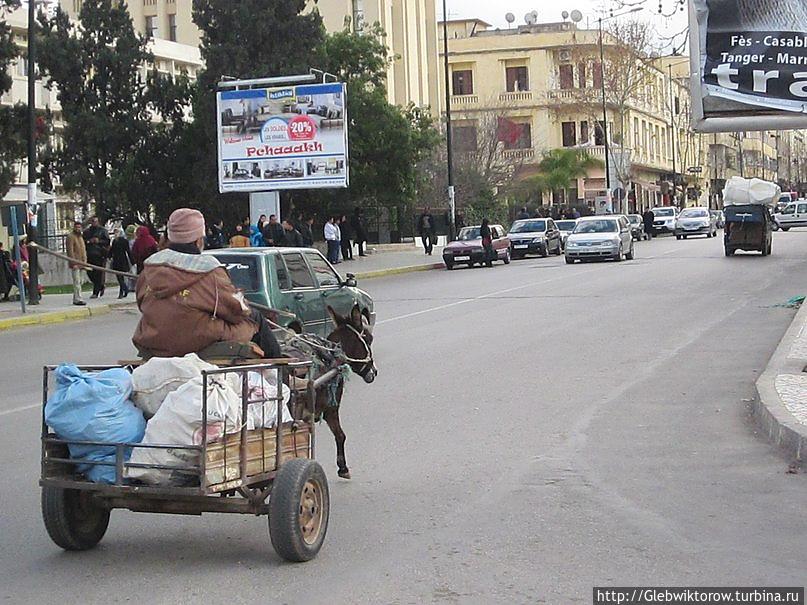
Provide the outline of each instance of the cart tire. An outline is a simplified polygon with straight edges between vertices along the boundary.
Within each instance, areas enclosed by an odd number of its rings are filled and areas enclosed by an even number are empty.
[[[317,555],[323,544],[327,530],[329,517],[329,492],[326,476],[321,466],[314,460],[299,458],[290,460],[281,466],[273,485],[269,502],[269,530],[271,541],[275,550],[280,557],[292,562],[303,562],[311,560]]]
[[[54,543],[65,550],[72,551],[88,550],[96,546],[104,536],[109,525],[110,511],[95,504],[87,491],[46,486],[42,488],[41,505],[44,523],[49,536]]]

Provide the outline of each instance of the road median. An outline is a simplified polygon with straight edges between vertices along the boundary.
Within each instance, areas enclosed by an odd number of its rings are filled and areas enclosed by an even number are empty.
[[[74,320],[84,319],[107,314],[111,311],[111,305],[102,305],[98,306],[90,306],[64,310],[44,311],[32,311],[24,315],[6,318],[0,318],[0,332],[14,328],[35,326],[56,324]]]

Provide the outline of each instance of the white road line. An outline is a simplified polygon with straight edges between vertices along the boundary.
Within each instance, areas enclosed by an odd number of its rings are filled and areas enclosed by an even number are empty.
[[[26,406],[19,407],[8,410],[0,411],[0,416],[9,415],[15,413],[29,410],[42,407],[40,403]]]
[[[492,292],[475,297],[457,301],[390,318],[379,321],[374,325],[380,325],[429,313],[446,309],[465,304],[524,289],[556,281],[568,277],[574,277],[586,273],[597,271],[597,269],[590,269],[583,271],[579,271],[562,275],[555,277],[510,288]]]

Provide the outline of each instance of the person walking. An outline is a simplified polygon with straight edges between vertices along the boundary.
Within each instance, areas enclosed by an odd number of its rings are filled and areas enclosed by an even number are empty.
[[[9,301],[9,295],[12,287],[16,282],[16,280],[11,269],[11,262],[9,253],[3,247],[3,243],[0,241],[0,296],[2,301]]]
[[[298,248],[305,247],[302,235],[288,219],[282,222],[282,226],[284,230],[284,240],[283,245],[287,247],[293,247]]]
[[[147,226],[141,226],[136,229],[136,238],[132,248],[132,258],[138,274],[142,273],[145,260],[152,255],[159,251],[158,241],[153,237]]]
[[[364,246],[367,241],[367,231],[366,222],[364,215],[363,208],[359,207],[356,207],[351,218],[351,225],[353,232],[354,240],[358,250],[358,254],[361,258],[367,256],[364,250]]]
[[[270,215],[268,223],[264,223],[263,236],[266,246],[281,246],[285,238],[283,228],[279,222],[275,214]]]
[[[245,235],[243,230],[243,226],[239,224],[240,225],[236,225],[236,231],[234,235],[230,239],[229,243],[231,248],[244,248],[251,247],[251,243],[249,238]]]
[[[655,236],[654,223],[655,215],[652,210],[653,209],[648,208],[643,214],[643,219],[645,232],[650,240]]]
[[[421,237],[425,252],[426,255],[431,255],[432,253],[435,237],[435,232],[434,219],[430,211],[430,207],[426,206],[423,213],[420,216],[418,220],[418,232]]]
[[[347,215],[342,215],[340,218],[339,225],[341,233],[340,246],[343,260],[348,261],[348,260],[353,261],[353,254],[351,238],[351,227]]]
[[[339,255],[339,229],[335,222],[335,217],[329,217],[329,218],[324,227],[324,235],[327,246],[327,260],[333,264],[337,264]]]
[[[312,248],[314,247],[313,227],[314,220],[313,216],[309,216],[306,220],[302,222],[300,228],[300,232],[302,239],[303,243],[303,247]]]
[[[83,273],[84,267],[81,263],[87,263],[87,257],[86,246],[82,231],[82,223],[76,220],[72,232],[66,237],[66,255],[74,260],[68,262],[68,266],[71,272],[73,288],[73,304],[77,306],[85,306],[86,304],[82,298]]]
[[[112,262],[111,267],[113,270],[126,273],[130,272],[133,263],[133,259],[130,247],[124,231],[120,229],[117,234],[111,245],[110,256]],[[119,294],[118,299],[122,299],[127,297],[129,293],[127,278],[121,275],[115,275],[119,286]]]
[[[104,267],[107,259],[110,245],[110,239],[107,230],[101,226],[98,217],[92,217],[90,226],[84,231],[83,236],[86,246],[87,262],[98,267]],[[94,299],[104,296],[105,288],[105,272],[101,269],[89,269],[88,274],[93,285],[93,293],[90,297]]]
[[[482,244],[485,251],[486,264],[488,267],[492,267],[495,254],[492,243],[492,233],[490,228],[488,219],[484,217],[480,229],[480,235],[482,240]]]

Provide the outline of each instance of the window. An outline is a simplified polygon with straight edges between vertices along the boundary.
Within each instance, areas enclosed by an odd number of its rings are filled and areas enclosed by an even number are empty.
[[[570,64],[563,64],[559,66],[560,88],[563,89],[570,89],[574,88],[574,81],[573,66]]]
[[[527,66],[520,66],[516,67],[506,67],[506,88],[507,92],[517,92],[529,90],[528,75]]]
[[[236,289],[242,290],[246,292],[254,292],[259,289],[258,266],[258,258],[254,256],[219,255],[217,258],[224,266],[228,273]]]
[[[680,98],[675,96],[674,101],[674,114],[676,115],[680,114]]]
[[[467,124],[465,125],[458,125],[452,126],[452,146],[457,152],[467,153],[476,152],[478,143],[477,138],[477,128],[475,124]]]
[[[364,29],[364,13],[363,0],[352,0],[352,9],[353,17],[354,31],[359,32]]]
[[[155,38],[157,37],[157,24],[155,16],[145,16],[145,33],[146,37]]]
[[[587,82],[586,63],[578,63],[578,84],[579,88],[587,88]]]
[[[306,257],[313,270],[318,283],[319,287],[332,287],[341,285],[339,277],[333,270],[324,258],[319,254],[314,252],[306,253]]]
[[[453,95],[473,95],[473,72],[470,70],[460,70],[452,72]]]
[[[17,60],[17,69],[16,71],[18,76],[24,77],[28,77],[28,60],[27,53],[21,53]]]
[[[500,236],[498,231],[496,227],[494,226],[495,227],[491,227],[491,235],[492,239],[498,239]]]
[[[576,137],[576,122],[562,122],[562,143],[563,147],[572,147],[577,144]]]
[[[176,14],[168,14],[168,20],[169,40],[176,42],[177,40],[177,31]]]
[[[589,125],[588,121],[581,121],[580,124],[580,143],[583,144],[589,142]]]
[[[605,128],[604,123],[601,119],[596,122],[595,137],[595,145],[601,146],[605,145]]]
[[[291,283],[286,266],[281,255],[279,254],[274,254],[274,259],[278,282],[279,286],[281,290],[292,290]]]
[[[517,123],[518,131],[517,136],[508,139],[504,141],[504,148],[508,150],[517,149],[529,149],[532,147],[531,136],[531,125],[528,123]]]
[[[314,288],[315,284],[314,279],[308,267],[303,258],[302,254],[298,253],[283,254],[292,284],[292,288]]]
[[[593,86],[596,88],[600,88],[602,85],[602,70],[601,63],[598,62],[593,64],[592,74]]]

